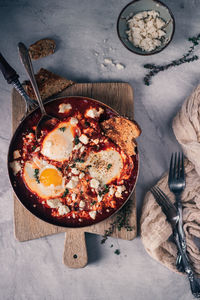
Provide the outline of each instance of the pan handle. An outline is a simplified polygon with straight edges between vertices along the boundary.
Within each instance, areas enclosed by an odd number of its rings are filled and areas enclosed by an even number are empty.
[[[19,76],[14,69],[10,66],[1,53],[0,54],[0,69],[4,77],[8,83],[8,84],[12,84],[11,83],[19,78]]]

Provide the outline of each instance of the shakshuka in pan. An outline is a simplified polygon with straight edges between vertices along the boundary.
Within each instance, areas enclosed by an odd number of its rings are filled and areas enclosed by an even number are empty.
[[[28,119],[16,141],[9,163],[10,171],[14,177],[16,190],[25,195],[25,206],[29,208],[32,212],[38,211],[37,215],[42,218],[47,220],[51,223],[63,226],[69,226],[76,227],[90,225],[98,222],[106,218],[111,215],[122,206],[129,196],[132,190],[136,180],[138,168],[137,154],[133,155],[129,155],[122,147],[109,137],[103,129],[101,125],[103,121],[118,117],[117,113],[110,108],[97,101],[88,98],[78,97],[68,97],[49,102],[46,108],[48,113],[52,113],[58,117],[60,121],[55,124],[53,129],[46,128],[42,131],[40,139],[36,140],[35,133],[35,129],[40,116],[40,112],[35,113],[32,118]]]

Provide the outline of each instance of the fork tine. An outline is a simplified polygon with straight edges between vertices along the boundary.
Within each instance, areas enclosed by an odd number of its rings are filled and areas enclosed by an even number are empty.
[[[184,165],[184,155],[182,152],[181,165],[181,173],[180,174],[181,178],[185,179]]]
[[[173,169],[173,178],[176,178],[177,162],[177,152],[175,152],[174,164]]]
[[[175,208],[174,204],[173,204],[165,193],[158,187],[156,187],[158,191],[159,191],[162,196],[162,197],[168,206],[168,208],[170,208],[175,209]]]
[[[181,172],[180,163],[181,159],[180,155],[180,151],[178,154],[177,170],[177,179],[181,178],[180,177],[180,170]]]
[[[160,199],[160,197],[156,189],[154,187],[149,191],[151,191],[155,199],[159,206],[161,206],[162,210],[163,208],[164,214],[166,211],[166,207],[165,207]]]
[[[170,161],[170,167],[169,172],[168,183],[171,179],[172,181],[173,175],[173,153],[172,153]]]
[[[165,200],[163,200],[163,196],[162,195],[157,188],[158,187],[155,187],[151,189],[152,192],[157,202],[162,208],[165,214],[167,214],[167,212],[169,208]]]

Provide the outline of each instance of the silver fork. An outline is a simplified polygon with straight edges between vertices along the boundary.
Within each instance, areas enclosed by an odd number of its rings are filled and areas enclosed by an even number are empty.
[[[191,265],[187,256],[185,252],[182,247],[182,245],[179,239],[178,229],[177,226],[179,222],[179,215],[175,206],[170,200],[164,192],[158,187],[155,187],[151,189],[152,194],[153,194],[156,201],[161,207],[169,223],[171,224],[173,232],[173,237],[178,249],[182,259],[182,263],[184,270],[188,277],[190,283],[191,291],[194,297],[199,298],[200,298],[200,281],[195,275],[191,267]]]
[[[183,191],[185,188],[186,183],[185,183],[184,162],[184,155],[179,153],[177,154],[178,153],[172,154],[170,164],[170,168],[169,172],[168,183],[169,189],[174,193],[176,201],[175,205],[177,208],[179,215],[178,227],[178,231],[180,236],[180,242],[182,243],[182,247],[185,252],[186,252],[186,241],[183,226],[182,208],[181,195]]]

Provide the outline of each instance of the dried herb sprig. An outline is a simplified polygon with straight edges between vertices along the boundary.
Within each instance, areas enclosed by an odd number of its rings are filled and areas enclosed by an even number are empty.
[[[112,223],[110,223],[110,227],[106,230],[105,231],[103,237],[101,241],[101,244],[104,244],[108,238],[108,237],[112,235],[115,230],[121,231],[122,228],[124,228],[128,231],[132,231],[133,230],[133,226],[130,226],[129,221],[130,223],[130,216],[132,209],[132,202],[130,199],[125,206],[117,213]]]
[[[178,58],[177,60],[173,60],[173,61],[165,65],[160,66],[162,65],[149,64],[145,64],[144,67],[145,68],[151,70],[146,75],[144,78],[144,81],[145,85],[149,86],[151,83],[151,78],[160,72],[168,69],[172,67],[178,66],[182,64],[191,62],[195,61],[199,59],[199,56],[195,55],[191,56],[195,49],[195,47],[199,45],[200,39],[200,34],[197,34],[199,35],[189,38],[188,39],[192,44],[189,49],[187,53],[183,54],[182,57]]]

